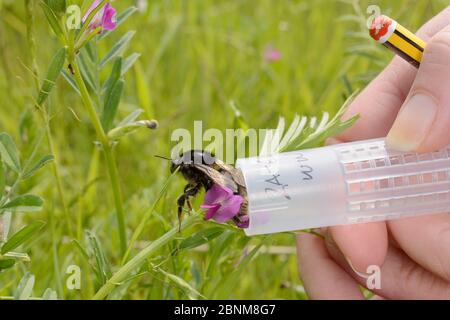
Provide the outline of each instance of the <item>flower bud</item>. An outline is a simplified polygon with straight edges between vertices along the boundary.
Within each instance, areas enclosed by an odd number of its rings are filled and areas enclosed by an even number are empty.
[[[123,137],[141,128],[156,129],[157,129],[159,123],[155,120],[141,120],[135,122],[129,123],[115,128],[108,132],[108,135],[109,139],[114,140],[118,140]]]

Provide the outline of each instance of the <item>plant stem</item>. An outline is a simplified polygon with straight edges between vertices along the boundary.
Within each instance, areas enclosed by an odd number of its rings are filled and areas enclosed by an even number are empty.
[[[92,101],[85,83],[81,75],[80,68],[79,70],[78,64],[74,56],[70,57],[69,54],[69,61],[73,69],[74,74],[74,78],[80,91],[82,101],[88,113],[90,119],[93,125],[96,132],[98,138],[104,147],[109,144],[109,142],[101,123],[100,119],[96,111]]]
[[[110,179],[115,203],[117,220],[119,233],[120,243],[120,248],[121,256],[123,256],[127,249],[127,241],[125,224],[124,215],[123,202],[121,193],[119,180],[119,176],[116,164],[112,150],[110,145],[106,145],[108,146],[104,146],[104,153],[107,165],[107,168]]]
[[[107,167],[108,174],[110,179],[116,209],[116,213],[120,243],[120,248],[121,256],[124,256],[127,246],[127,242],[124,218],[124,212],[120,186],[119,181],[119,177],[117,168],[112,151],[112,147],[108,138],[104,130],[99,117],[92,101],[85,83],[83,79],[75,57],[73,53],[69,53],[69,61],[72,66],[74,73],[74,78],[80,91],[81,97],[97,135],[102,145]]]
[[[26,26],[27,28],[27,42],[29,50],[30,55],[31,69],[33,73],[33,80],[38,91],[40,87],[39,78],[39,73],[36,58],[36,42],[33,33],[35,23],[34,12],[34,5],[33,1],[29,0],[25,0],[25,7],[27,22]]]
[[[154,241],[142,250],[118,270],[96,293],[93,298],[94,300],[103,299],[109,294],[110,294],[115,287],[121,284],[132,271],[140,267],[145,260],[149,258],[154,254],[162,247],[175,238],[175,236],[179,235],[179,227],[176,226]],[[201,215],[196,214],[192,214],[183,221],[181,228],[185,230],[194,225],[201,220]]]
[[[46,110],[42,109],[41,111],[43,115],[44,120],[47,139],[50,152],[54,157],[54,161],[52,164],[52,169],[53,173],[56,183],[57,190],[63,211],[67,221],[67,226],[69,235],[73,238],[74,234],[73,227],[70,214],[68,209],[67,204],[65,197],[60,173],[57,159],[55,152],[54,144]]]
[[[50,230],[52,242],[52,251],[53,263],[54,275],[56,279],[57,288],[58,296],[62,298],[64,298],[64,291],[62,283],[63,283],[63,280],[61,276],[59,259],[58,250],[58,241],[56,235],[56,228],[54,219],[53,208],[52,210],[48,210],[48,218],[50,225]]]

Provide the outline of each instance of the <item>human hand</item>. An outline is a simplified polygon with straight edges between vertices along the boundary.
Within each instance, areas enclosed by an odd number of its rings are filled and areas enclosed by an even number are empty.
[[[365,273],[368,267],[372,265],[379,266],[381,271],[381,288],[372,290],[380,297],[390,299],[450,299],[450,213],[437,215],[425,216],[384,222],[332,227],[321,230],[325,240],[311,234],[303,233],[298,234],[297,239],[299,270],[308,294],[313,299],[364,299],[358,285],[366,286],[366,279],[357,274]],[[450,144],[450,6],[419,29],[418,35],[428,43],[420,69],[416,69],[398,57],[358,96],[349,108],[346,118],[360,113],[360,118],[353,127],[337,137],[336,142],[346,142],[387,136],[386,142],[390,148],[399,150],[424,152],[437,150]]]

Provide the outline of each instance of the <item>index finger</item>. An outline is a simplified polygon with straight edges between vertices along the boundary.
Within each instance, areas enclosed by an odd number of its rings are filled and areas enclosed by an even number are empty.
[[[385,137],[389,131],[403,103],[409,92],[417,72],[415,68],[399,57],[395,57],[391,63],[364,89],[350,106],[343,119],[347,119],[358,113],[361,117],[353,126],[337,137],[340,141],[351,141]],[[450,6],[424,25],[416,34],[427,42],[434,35],[450,24]]]

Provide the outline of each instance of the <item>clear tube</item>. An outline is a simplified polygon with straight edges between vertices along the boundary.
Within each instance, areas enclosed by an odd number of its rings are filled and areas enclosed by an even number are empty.
[[[246,230],[247,235],[265,234],[347,224],[387,220],[424,214],[450,212],[450,146],[439,151],[425,154],[403,153],[386,149],[384,139],[377,139],[336,145],[313,149],[277,154],[272,156],[243,159],[239,159],[237,164],[244,176],[248,192],[250,225]]]

